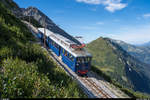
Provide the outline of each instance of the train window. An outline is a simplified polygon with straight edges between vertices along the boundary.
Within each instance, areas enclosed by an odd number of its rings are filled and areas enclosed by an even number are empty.
[[[70,58],[70,54],[68,53],[67,52],[67,57]]]
[[[73,62],[74,61],[74,57],[70,54],[70,58]]]
[[[58,46],[56,42],[53,43],[55,48],[58,48]]]
[[[59,45],[57,43],[57,47],[59,50]]]
[[[71,55],[72,54],[68,53],[68,58],[71,59]]]
[[[81,61],[79,57],[78,59],[78,63],[81,63]]]
[[[54,41],[54,45],[57,49],[57,45]]]
[[[82,63],[85,63],[85,58],[83,57],[82,59]]]
[[[52,39],[50,42],[52,46]]]
[[[80,63],[81,62],[79,57],[78,59],[77,57],[77,63]]]
[[[54,47],[54,42],[52,40],[52,44]]]
[[[90,61],[88,56],[87,58],[87,62],[89,62]]]
[[[87,63],[88,61],[87,57],[84,58],[84,63]]]
[[[58,46],[55,42],[55,47],[58,48]]]
[[[77,58],[77,63],[86,63],[90,62],[90,57],[79,57],[81,58]]]
[[[63,54],[65,54],[65,50],[63,48]]]
[[[56,48],[56,43],[54,41],[54,45]]]
[[[67,51],[65,51],[65,56],[67,56]]]
[[[92,61],[91,60],[91,57],[88,57],[88,62]]]
[[[79,63],[82,63],[82,58],[80,57],[79,59]]]
[[[64,56],[65,54],[65,48],[64,50]]]

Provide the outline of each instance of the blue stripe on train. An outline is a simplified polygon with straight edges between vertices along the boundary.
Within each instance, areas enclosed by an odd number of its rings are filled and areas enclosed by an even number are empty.
[[[76,71],[75,68],[75,62],[70,60],[70,59],[62,54],[62,60],[71,70],[75,72]]]

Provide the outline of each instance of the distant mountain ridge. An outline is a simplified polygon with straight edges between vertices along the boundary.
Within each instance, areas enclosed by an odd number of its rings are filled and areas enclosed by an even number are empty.
[[[148,46],[149,43],[144,44],[146,45],[137,46],[126,43],[122,41],[118,40],[111,39],[111,41],[117,43],[119,45],[130,54],[134,57],[138,59],[144,63],[150,64],[150,46]]]
[[[150,47],[150,41],[141,45],[139,46]]]
[[[113,80],[115,80],[121,84],[126,87],[131,88],[137,91],[143,92],[150,93],[150,71],[149,73],[150,68],[147,64],[143,63],[137,59],[133,57],[120,46],[116,43],[111,40],[112,39],[106,38],[100,38],[96,40],[95,40],[87,45],[87,48],[89,52],[93,55],[93,59],[92,64],[96,66],[97,68],[101,70],[106,74],[110,76]]]

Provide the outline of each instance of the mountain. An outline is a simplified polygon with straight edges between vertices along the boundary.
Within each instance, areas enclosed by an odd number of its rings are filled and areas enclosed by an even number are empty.
[[[107,38],[102,38],[102,37],[95,40],[90,43],[86,45],[89,52],[93,55],[93,59],[92,64],[97,68],[103,72],[107,75],[111,77],[111,79],[112,79],[118,82],[123,86],[125,87],[134,89],[136,91],[150,93],[150,71],[149,73],[150,68],[148,64],[143,63],[137,59],[133,57],[120,46],[116,43],[114,41],[113,43],[111,39]]]
[[[112,40],[110,41],[117,43],[119,45],[130,54],[134,57],[138,59],[144,63],[150,64],[150,46],[147,45],[150,43],[143,44],[145,45],[138,46],[132,45],[119,40],[110,39]]]
[[[150,42],[146,42],[148,43],[145,43],[139,46],[147,47],[150,47]]]
[[[12,2],[9,2],[9,4],[6,2],[12,0],[0,0],[0,98],[80,98],[87,97],[72,78],[65,73],[66,72],[56,64],[49,55],[49,53],[38,44],[36,43],[38,42],[24,23],[18,18],[17,18],[12,10],[13,8],[9,8],[11,4],[12,5],[16,3]]]
[[[81,44],[79,41],[72,36],[70,35],[62,29],[60,28],[49,18],[39,10],[37,8],[33,7],[29,7],[26,9],[22,9],[24,17],[25,16],[33,16],[34,19],[38,22],[44,27],[46,22],[46,28],[50,30],[55,33],[59,34],[70,39],[76,43],[79,44]]]
[[[35,7],[28,7],[27,9],[23,8],[21,8],[14,2],[12,1],[14,0],[0,0],[2,2],[4,2],[2,3],[6,5],[5,6],[9,8],[15,16],[22,19],[23,21],[24,19],[22,18],[26,18],[27,20],[28,16],[31,16],[32,20],[32,21],[36,23],[36,20],[39,24],[39,26],[45,27],[46,24],[46,28],[50,30],[55,33],[59,34],[70,39],[79,45],[81,45],[80,41],[79,41],[69,34],[59,27],[48,17],[42,12],[38,9]],[[38,26],[37,23],[36,26]]]

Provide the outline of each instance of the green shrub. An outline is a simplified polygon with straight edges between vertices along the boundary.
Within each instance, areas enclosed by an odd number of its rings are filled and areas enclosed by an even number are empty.
[[[42,49],[40,45],[36,44],[34,44],[35,40],[35,39],[24,24],[17,18],[0,2],[0,12],[1,10],[0,17],[0,97],[5,98],[23,98],[21,97],[30,98],[42,98],[57,97],[61,98],[70,97],[87,97],[81,90],[75,81],[74,81],[66,74],[64,70],[59,67],[51,58],[46,50]]]
[[[37,73],[37,69],[36,65],[35,65],[31,63],[28,64],[24,61],[20,60],[17,58],[15,59],[7,59],[3,61],[2,67],[4,75],[2,76],[4,88],[3,86],[3,92],[2,97],[8,98],[17,97],[42,97],[42,95],[48,93],[46,94],[51,94],[51,89],[49,85],[50,83],[49,78],[42,74],[40,76],[38,72]],[[46,95],[43,96],[47,97]]]

